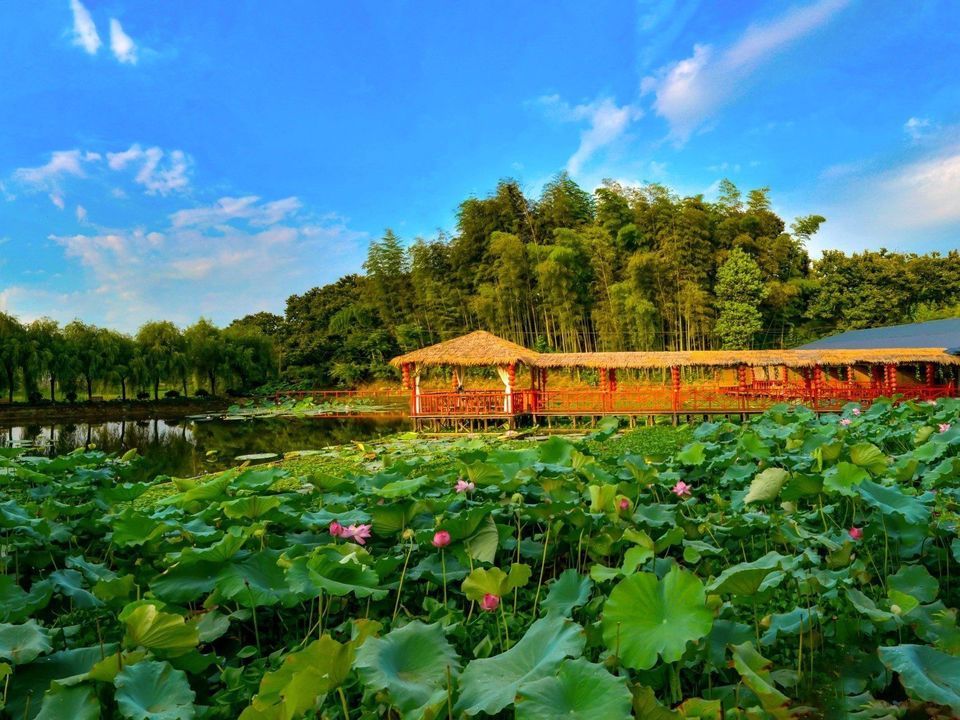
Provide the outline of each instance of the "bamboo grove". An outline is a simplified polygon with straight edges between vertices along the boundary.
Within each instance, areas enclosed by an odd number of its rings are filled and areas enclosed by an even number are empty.
[[[502,181],[489,197],[463,200],[458,209],[456,235],[405,241],[389,230],[369,247],[363,275],[353,275],[288,299],[285,317],[263,314],[246,318],[281,337],[288,379],[343,385],[394,377],[384,362],[393,355],[480,328],[540,351],[682,350],[792,346],[835,331],[953,315],[960,309],[960,254],[905,255],[880,251],[849,255],[831,250],[812,263],[805,246],[826,219],[816,214],[795,219],[789,226],[772,210],[768,188],[742,193],[731,181],[722,181],[715,203],[697,196],[681,197],[660,185],[627,187],[608,181],[590,195],[563,173],[547,184],[538,200],[527,197],[515,181]]]

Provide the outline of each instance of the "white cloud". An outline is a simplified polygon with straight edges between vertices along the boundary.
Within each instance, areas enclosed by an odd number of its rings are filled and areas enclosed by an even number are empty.
[[[294,197],[265,203],[254,200],[232,206],[247,208],[242,217],[232,214],[233,225],[194,215],[189,223],[177,225],[173,214],[170,226],[157,233],[144,228],[114,229],[67,235],[52,234],[49,239],[61,247],[67,259],[78,264],[87,274],[86,289],[71,296],[63,312],[130,331],[149,318],[166,317],[187,324],[203,314],[221,322],[264,309],[281,311],[283,300],[290,294],[331,280],[355,267],[367,235],[351,230],[336,216],[293,223],[274,222],[267,227],[256,224],[276,217],[276,213],[300,204]],[[59,317],[59,300],[35,287],[24,310]],[[212,208],[231,206],[223,199]]]
[[[718,50],[707,44],[695,45],[692,56],[661,69],[656,75],[644,78],[641,84],[641,92],[656,94],[653,104],[656,114],[668,120],[672,138],[682,143],[743,89],[753,73],[792,43],[814,31],[832,19],[851,0],[819,0],[812,4],[792,9],[780,18],[767,24],[750,26],[730,47]]]
[[[611,98],[602,98],[594,102],[571,106],[556,95],[540,97],[539,101],[555,119],[565,122],[587,123],[587,127],[581,132],[579,146],[567,162],[566,169],[572,175],[578,175],[589,160],[599,151],[615,142],[625,134],[630,124],[642,117],[642,110],[629,104],[620,106]]]
[[[49,194],[49,198],[51,201],[58,209],[63,210],[65,207],[65,201],[62,195],[58,192],[53,192]]]
[[[302,204],[296,197],[290,197],[257,205],[260,198],[256,196],[247,196],[239,198],[222,197],[213,206],[181,210],[170,216],[173,227],[209,226],[227,223],[234,220],[245,220],[256,226],[266,226],[278,223],[288,215],[301,208]]]
[[[94,22],[87,8],[78,0],[70,0],[70,6],[73,16],[73,43],[82,48],[89,54],[94,55],[102,44]]]
[[[904,131],[911,140],[915,142],[926,140],[936,135],[940,128],[928,118],[910,117],[905,123],[903,127]]]
[[[165,151],[155,146],[144,149],[137,143],[124,151],[115,153],[107,152],[107,161],[110,169],[120,171],[130,167],[138,167],[134,181],[146,188],[147,194],[167,195],[175,191],[185,190],[189,185],[188,175],[191,164],[190,158],[181,150]]]
[[[82,223],[86,221],[88,213],[85,207],[81,205],[77,205],[75,210],[75,214],[78,221]]]
[[[90,159],[89,154],[86,158],[79,149],[64,151],[56,151],[52,153],[49,161],[41,166],[20,168],[14,171],[13,178],[22,183],[40,189],[49,189],[61,176],[70,175],[80,177],[84,176],[83,162]]]
[[[130,36],[125,33],[120,22],[115,18],[110,18],[110,47],[116,59],[121,63],[136,64],[137,60],[137,49],[136,45]]]

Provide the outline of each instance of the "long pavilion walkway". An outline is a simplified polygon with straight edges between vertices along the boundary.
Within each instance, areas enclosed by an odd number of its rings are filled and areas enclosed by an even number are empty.
[[[401,369],[404,387],[410,394],[410,414],[418,429],[472,430],[499,424],[551,423],[554,418],[589,419],[612,415],[648,421],[657,416],[671,416],[675,421],[688,416],[737,415],[760,413],[781,402],[803,404],[819,412],[835,411],[851,400],[866,405],[881,396],[920,400],[956,396],[960,357],[942,348],[907,348],[885,349],[574,353],[538,353],[486,332],[478,331],[406,354],[390,361]],[[495,389],[465,389],[466,368],[492,368],[503,386]],[[588,371],[596,384],[550,388],[549,371]],[[453,380],[450,390],[427,389],[420,384],[427,372],[442,367]],[[618,373],[631,376],[631,382],[619,382]]]

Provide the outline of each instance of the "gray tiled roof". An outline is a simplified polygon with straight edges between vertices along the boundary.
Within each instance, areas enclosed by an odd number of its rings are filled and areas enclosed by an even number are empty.
[[[821,339],[803,346],[798,349],[859,349],[892,348],[945,348],[955,353],[960,353],[960,317],[925,322],[849,331]]]

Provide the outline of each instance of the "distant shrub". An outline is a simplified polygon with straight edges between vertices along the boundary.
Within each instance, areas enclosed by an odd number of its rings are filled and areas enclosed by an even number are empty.
[[[68,402],[72,403],[77,401],[77,397],[78,397],[76,392],[71,390],[65,394],[65,398]]]
[[[244,396],[244,392],[242,390],[234,388],[229,388],[224,391],[228,397],[240,397]]]
[[[150,393],[146,391],[141,391],[137,392],[136,397],[139,400],[149,400],[150,398]]]
[[[164,397],[168,399],[175,399],[180,397],[180,391],[172,389],[164,392]]]
[[[194,393],[195,397],[200,398],[210,398],[210,392],[203,388],[199,388]]]
[[[33,390],[28,393],[28,402],[31,404],[39,404],[45,401],[44,400],[43,394],[36,390]]]

